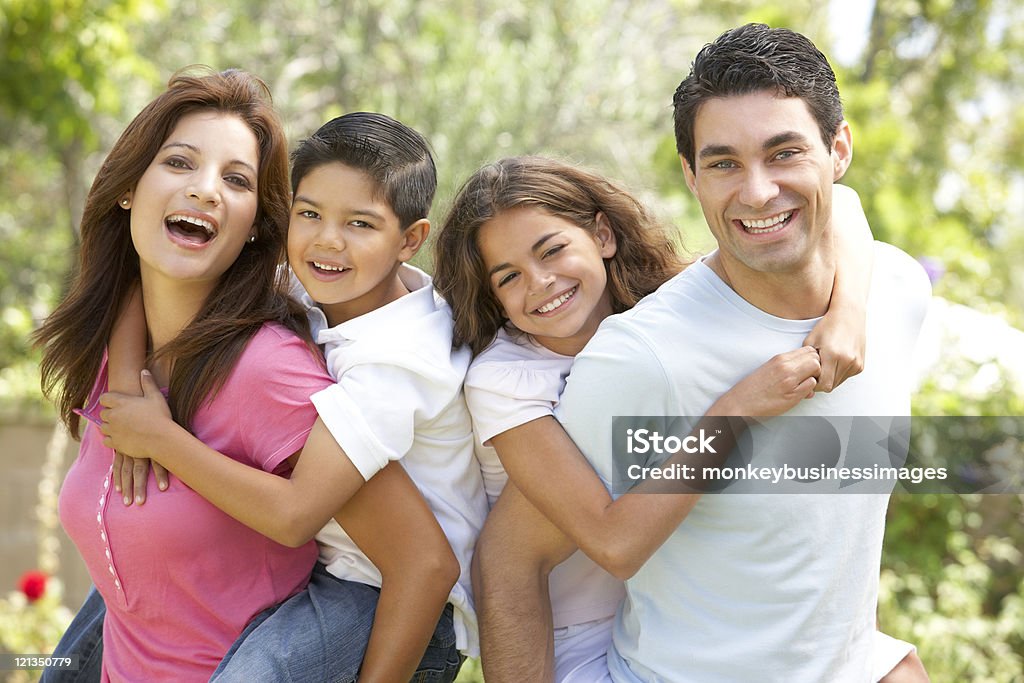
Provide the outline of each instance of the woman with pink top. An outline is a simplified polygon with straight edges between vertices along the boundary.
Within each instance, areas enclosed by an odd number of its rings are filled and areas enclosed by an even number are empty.
[[[108,374],[106,346],[128,300],[141,291],[150,343],[149,371],[166,392],[173,417],[207,445],[250,467],[287,476],[303,449],[318,414],[309,397],[333,383],[308,335],[304,313],[285,296],[277,265],[283,262],[290,199],[285,135],[263,82],[243,71],[181,74],[130,123],[100,168],[90,192],[82,219],[80,261],[69,294],[34,336],[43,349],[42,374],[44,390],[54,396],[62,418],[83,443],[59,494],[60,520],[83,557],[107,612],[83,610],[70,631],[88,632],[102,618],[102,680],[206,681],[252,619],[307,587],[318,554],[313,540],[288,548],[215,508],[173,474],[144,505],[126,505],[112,483],[113,457],[98,426],[99,394],[126,383]],[[424,524],[414,538],[429,537],[433,516],[418,513],[416,490],[399,466],[364,486],[350,531],[357,542],[373,526],[382,535],[396,516],[412,512],[404,524]],[[94,673],[100,647],[93,636],[87,653],[80,639],[67,654],[80,654],[83,670]]]

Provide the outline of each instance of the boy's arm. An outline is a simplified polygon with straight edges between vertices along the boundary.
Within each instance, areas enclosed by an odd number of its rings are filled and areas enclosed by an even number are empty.
[[[363,477],[318,417],[301,451],[290,456],[294,469],[290,478],[281,477],[232,459],[209,447],[171,419],[167,404],[150,374],[144,371],[142,378],[144,398],[108,393],[101,396],[104,440],[106,446],[120,449],[137,457],[160,458],[161,463],[187,485],[227,514],[253,529],[282,544],[297,547],[309,541],[364,483]],[[252,501],[264,501],[255,506]]]
[[[554,679],[553,624],[548,588],[548,576],[551,570],[575,551],[576,545],[530,503],[510,480],[491,511],[479,538],[473,560],[473,590],[479,623],[483,670],[488,683],[531,681],[547,683]]]
[[[424,499],[400,463],[392,462],[367,482],[334,517],[346,532],[381,572],[382,584],[372,630],[359,675],[359,681],[406,681],[411,679],[433,634],[452,588],[460,576],[460,567],[442,530]]]
[[[108,390],[136,396],[143,395],[138,373],[145,367],[147,357],[147,327],[140,286],[134,286],[113,327],[108,344]],[[124,489],[124,503],[129,506],[133,501],[141,505],[145,500],[150,461],[146,459],[137,459],[126,456],[119,451],[115,451],[112,474],[114,489],[120,493]],[[168,485],[167,471],[157,463],[152,464],[159,489],[164,491]]]
[[[864,369],[866,341],[866,310],[873,264],[873,237],[858,195],[852,188],[838,184],[833,186],[833,237],[837,268],[829,310],[804,341],[805,344],[817,348],[821,354],[822,368],[816,390],[829,392],[847,379],[860,373]]]

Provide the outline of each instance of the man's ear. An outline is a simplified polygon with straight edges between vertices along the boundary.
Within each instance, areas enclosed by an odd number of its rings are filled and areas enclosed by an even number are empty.
[[[595,220],[597,228],[594,236],[599,246],[601,258],[610,258],[615,255],[617,248],[616,236],[607,217],[603,212],[599,211],[596,215]]]
[[[692,194],[696,197],[697,195],[695,174],[688,161],[684,156],[680,154],[679,159],[683,170],[686,183]]]
[[[831,152],[834,173],[833,182],[837,182],[845,173],[852,161],[853,150],[851,129],[847,121],[844,120],[838,125]]]
[[[403,242],[398,257],[399,262],[407,262],[416,254],[426,241],[430,231],[430,223],[428,219],[424,218],[415,222],[407,228],[403,233]]]

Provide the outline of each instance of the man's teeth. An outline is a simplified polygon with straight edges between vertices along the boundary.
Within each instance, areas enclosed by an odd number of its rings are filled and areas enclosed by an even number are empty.
[[[186,215],[171,215],[166,220],[168,223],[183,222],[198,226],[204,229],[208,236],[212,237],[215,233],[214,227],[212,223],[197,217]]]
[[[546,313],[554,310],[558,308],[568,300],[575,294],[577,288],[575,287],[569,291],[545,305],[536,310],[540,313]]]
[[[792,211],[789,211],[770,218],[753,220],[742,220],[741,223],[747,231],[753,234],[760,234],[772,232],[781,229],[782,225],[792,215]]]
[[[313,260],[313,264],[317,269],[334,272],[340,272],[346,270],[346,268],[341,266],[337,266],[324,264]]]

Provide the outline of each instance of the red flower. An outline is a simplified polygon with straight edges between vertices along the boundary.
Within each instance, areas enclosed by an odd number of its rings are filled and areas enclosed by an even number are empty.
[[[38,570],[29,570],[24,573],[19,580],[18,585],[19,589],[23,592],[30,603],[34,602],[43,596],[45,592],[48,576],[44,573]]]

